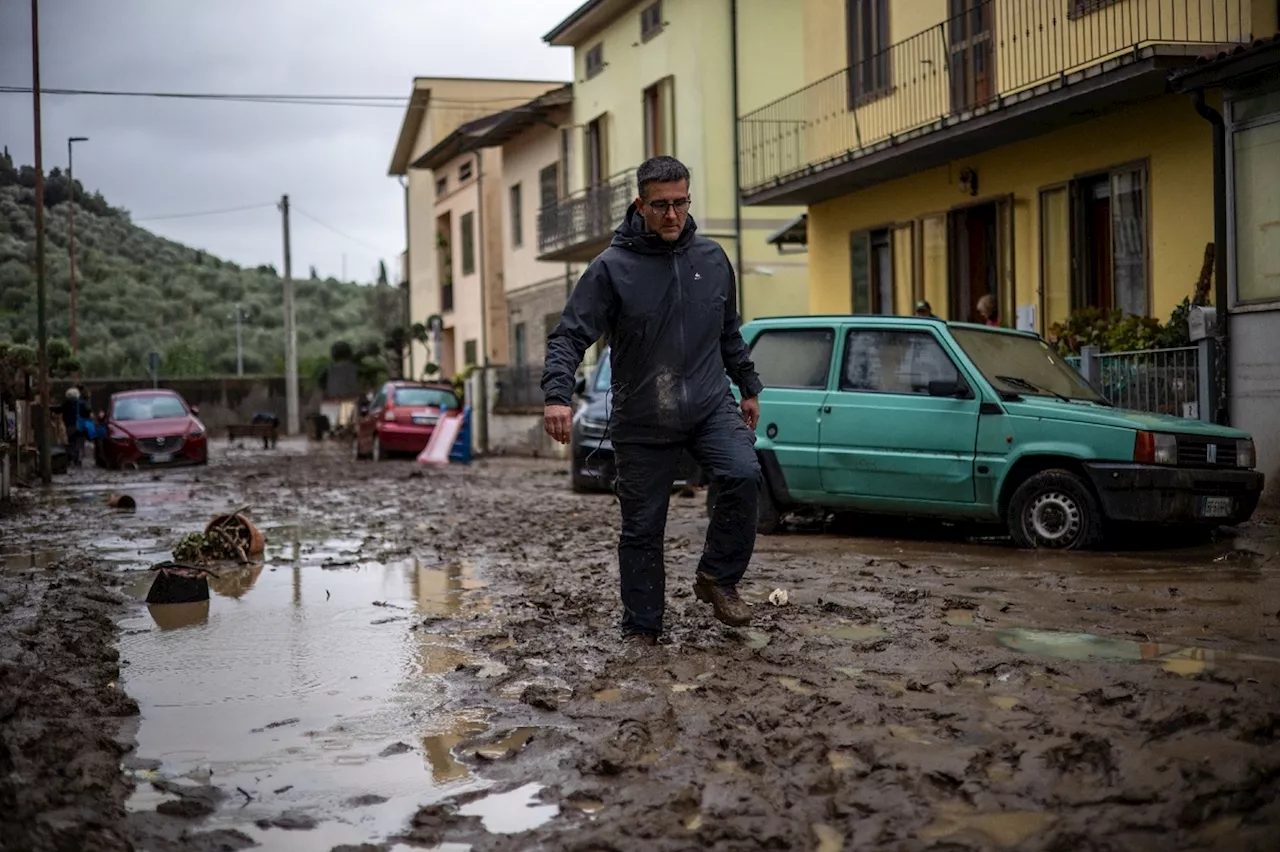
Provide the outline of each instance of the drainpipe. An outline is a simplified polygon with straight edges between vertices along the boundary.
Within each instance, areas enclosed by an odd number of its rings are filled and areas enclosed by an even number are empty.
[[[411,288],[412,268],[411,234],[410,223],[410,198],[408,177],[405,175],[398,178],[404,193],[405,249],[404,271],[406,276],[402,284],[404,288],[404,305],[406,329],[409,333],[408,352],[409,367],[408,378],[413,380],[416,375],[414,361],[414,342],[412,338],[412,329],[413,325]]]
[[[1213,140],[1214,230],[1215,254],[1214,279],[1214,299],[1216,310],[1215,334],[1217,354],[1216,373],[1218,390],[1213,422],[1223,425],[1230,425],[1230,413],[1228,309],[1229,297],[1226,269],[1228,240],[1227,212],[1226,134],[1225,123],[1222,114],[1206,104],[1203,89],[1192,92],[1195,111],[1212,126]]]
[[[481,328],[480,345],[482,350],[480,378],[476,384],[479,407],[479,417],[483,424],[480,434],[481,441],[480,452],[486,456],[489,451],[487,392],[488,369],[490,362],[488,347],[489,329],[489,318],[487,312],[487,282],[485,278],[485,256],[487,233],[484,216],[482,150],[477,150],[475,154],[475,163],[477,194],[477,269],[480,285]]]
[[[743,295],[744,291],[743,242],[743,233],[740,176],[741,158],[740,154],[739,99],[738,14],[737,0],[730,0],[732,104],[734,193],[735,245],[738,311],[740,316],[744,314]]]

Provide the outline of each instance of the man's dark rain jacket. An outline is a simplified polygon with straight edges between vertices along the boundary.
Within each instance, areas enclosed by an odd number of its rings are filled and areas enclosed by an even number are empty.
[[[726,254],[716,242],[696,235],[696,225],[690,216],[680,237],[672,244],[644,230],[643,220],[633,203],[607,249],[592,262],[573,291],[558,325],[548,338],[542,385],[546,404],[570,405],[576,372],[586,350],[605,333],[611,347],[613,399],[610,432],[616,442],[656,443],[682,440],[701,421],[732,400],[728,380],[732,379],[746,398],[756,397],[763,388],[741,334],[734,274]]]

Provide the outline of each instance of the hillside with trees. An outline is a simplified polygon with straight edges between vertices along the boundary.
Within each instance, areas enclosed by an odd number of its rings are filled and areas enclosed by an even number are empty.
[[[74,189],[77,269],[77,317],[80,373],[87,378],[141,378],[147,374],[147,355],[153,350],[161,354],[163,376],[235,375],[236,367],[235,304],[240,303],[243,316],[244,369],[246,374],[281,374],[284,367],[282,280],[272,265],[246,268],[161,237],[133,224],[127,211],[112,207],[98,192],[86,193],[78,181]],[[408,332],[404,325],[401,289],[383,280],[372,286],[315,277],[295,280],[295,305],[301,377],[305,380],[319,373],[329,361],[331,346],[338,340],[396,372],[396,349],[402,348]],[[16,167],[6,150],[0,157],[0,340],[34,347],[37,322],[37,294],[35,274],[35,170],[28,166]],[[67,207],[73,190],[63,173],[56,168],[46,176],[46,263],[49,333],[52,340],[69,338],[69,276]]]

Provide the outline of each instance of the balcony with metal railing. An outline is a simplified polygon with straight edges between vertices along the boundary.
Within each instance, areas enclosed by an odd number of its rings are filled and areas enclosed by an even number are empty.
[[[611,176],[600,184],[576,192],[540,209],[538,216],[538,242],[540,259],[544,261],[589,261],[606,246],[635,196],[635,170],[631,169]]]
[[[966,12],[863,59],[842,70],[740,118],[740,180],[746,203],[779,204],[813,203],[1052,130],[1117,105],[1165,93],[1168,73],[1226,45],[1251,41],[1253,0],[980,0]]]

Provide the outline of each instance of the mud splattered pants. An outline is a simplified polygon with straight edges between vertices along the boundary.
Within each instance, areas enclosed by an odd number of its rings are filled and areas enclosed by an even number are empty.
[[[692,430],[684,440],[671,443],[615,443],[617,491],[621,506],[621,533],[618,547],[623,609],[622,629],[624,634],[658,634],[662,632],[665,595],[664,535],[672,486],[683,454],[687,449],[719,489],[698,570],[726,587],[738,584],[745,572],[754,549],[759,485],[761,474],[754,448],[754,437],[736,405],[727,403]]]

